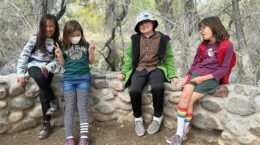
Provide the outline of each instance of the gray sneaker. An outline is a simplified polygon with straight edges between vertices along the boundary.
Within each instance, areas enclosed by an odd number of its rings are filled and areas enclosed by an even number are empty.
[[[166,143],[171,144],[172,141],[175,135],[170,135],[172,136],[166,137]]]
[[[154,134],[159,130],[161,123],[157,122],[159,121],[153,120],[151,124],[149,125],[147,130],[148,134]]]
[[[138,136],[143,136],[145,133],[145,131],[143,123],[141,120],[137,120],[139,121],[135,121],[135,131]]]
[[[183,141],[187,140],[187,134],[188,134],[191,127],[189,126],[186,131],[186,133],[185,131],[182,138],[182,142]],[[172,142],[174,137],[176,136],[174,135],[167,137],[166,140],[167,143],[171,144],[171,142]]]
[[[172,140],[171,145],[181,145],[183,140],[182,140],[181,136],[177,135],[174,135],[172,138]]]

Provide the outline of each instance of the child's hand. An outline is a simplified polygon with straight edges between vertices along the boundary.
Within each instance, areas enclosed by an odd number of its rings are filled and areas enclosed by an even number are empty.
[[[201,83],[205,80],[204,79],[202,76],[194,78],[190,81],[195,83],[197,84],[200,84]]]
[[[19,84],[23,86],[24,85],[27,83],[27,79],[24,77],[18,77],[17,80]]]
[[[62,52],[57,42],[56,45],[54,44],[55,51],[55,55],[58,57],[61,57],[62,56]]]
[[[93,54],[95,50],[95,46],[93,41],[91,41],[89,47],[89,48],[88,50],[89,54]]]
[[[124,74],[118,74],[117,76],[118,80],[122,80],[120,81],[124,80],[125,76]]]
[[[47,71],[46,67],[42,66],[41,69],[43,75],[47,78],[48,76],[48,69]]]
[[[173,85],[177,85],[179,81],[178,82],[178,78],[172,78],[171,81],[172,86]]]

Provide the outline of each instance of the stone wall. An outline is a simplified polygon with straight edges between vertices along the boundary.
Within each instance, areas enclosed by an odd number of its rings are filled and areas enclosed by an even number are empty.
[[[217,95],[222,97],[211,96],[209,95],[205,97],[196,103],[194,113],[194,117],[192,121],[193,126],[204,129],[214,129],[222,131],[222,133],[218,141],[220,145],[237,145],[241,144],[260,145],[260,89],[257,87],[249,86],[238,84],[231,84],[227,86],[230,94],[220,93]],[[33,127],[41,124],[42,113],[38,93],[39,89],[33,80],[30,79],[25,87],[22,87],[18,84],[14,74],[6,76],[0,76],[0,133],[10,133],[19,131]],[[91,90],[91,96],[89,100],[90,110],[90,122],[97,121],[106,121],[117,120],[118,122],[129,121],[133,121],[133,117],[131,109],[130,98],[128,94],[128,90],[124,88],[123,82],[116,80],[116,72],[98,73],[93,73],[93,86]],[[176,107],[181,95],[181,86],[172,86],[168,83],[165,83],[165,89],[164,118],[163,125],[174,130],[176,129]],[[151,121],[153,112],[152,101],[150,90],[150,86],[146,86],[143,95],[142,102],[143,116],[146,122]],[[57,74],[53,80],[52,86],[56,95],[60,101],[61,107],[64,108],[64,101],[62,93],[61,75]],[[51,123],[55,126],[59,126],[63,125],[63,109],[62,109],[61,113],[53,117],[52,122]]]

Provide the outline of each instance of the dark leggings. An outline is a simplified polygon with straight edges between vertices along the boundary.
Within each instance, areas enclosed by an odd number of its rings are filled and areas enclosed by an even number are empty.
[[[164,91],[163,83],[166,81],[163,70],[158,69],[152,70],[154,71],[149,72],[145,70],[141,71],[135,71],[132,76],[131,80],[130,93],[131,102],[133,110],[134,116],[135,118],[141,117],[142,113],[141,108],[141,98],[143,89],[147,83],[150,83],[152,91],[151,89],[151,91],[153,98],[153,104],[154,112],[154,116],[159,117],[163,114]]]
[[[47,110],[50,108],[50,101],[52,101],[56,99],[56,98],[51,87],[51,83],[53,76],[52,72],[51,74],[50,72],[47,78],[42,74],[42,73],[41,69],[35,66],[33,66],[29,68],[28,72],[30,77],[32,77],[35,81],[39,87],[40,89],[39,93],[41,105],[42,105],[43,121],[50,121],[51,117],[50,115],[46,115]]]

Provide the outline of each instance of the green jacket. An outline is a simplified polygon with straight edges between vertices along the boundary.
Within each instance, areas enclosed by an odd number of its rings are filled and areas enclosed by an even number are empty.
[[[167,80],[168,81],[170,81],[170,79],[176,77],[176,72],[174,63],[174,59],[173,52],[171,46],[169,42],[167,42],[164,58],[160,60],[161,61],[157,64],[157,68],[161,69],[164,73]],[[127,49],[126,56],[125,54],[124,60],[124,64],[122,67],[122,72],[125,76],[125,87],[127,87],[129,86],[131,82],[129,81],[132,79],[130,79],[133,72],[132,51],[132,43],[130,43]]]

